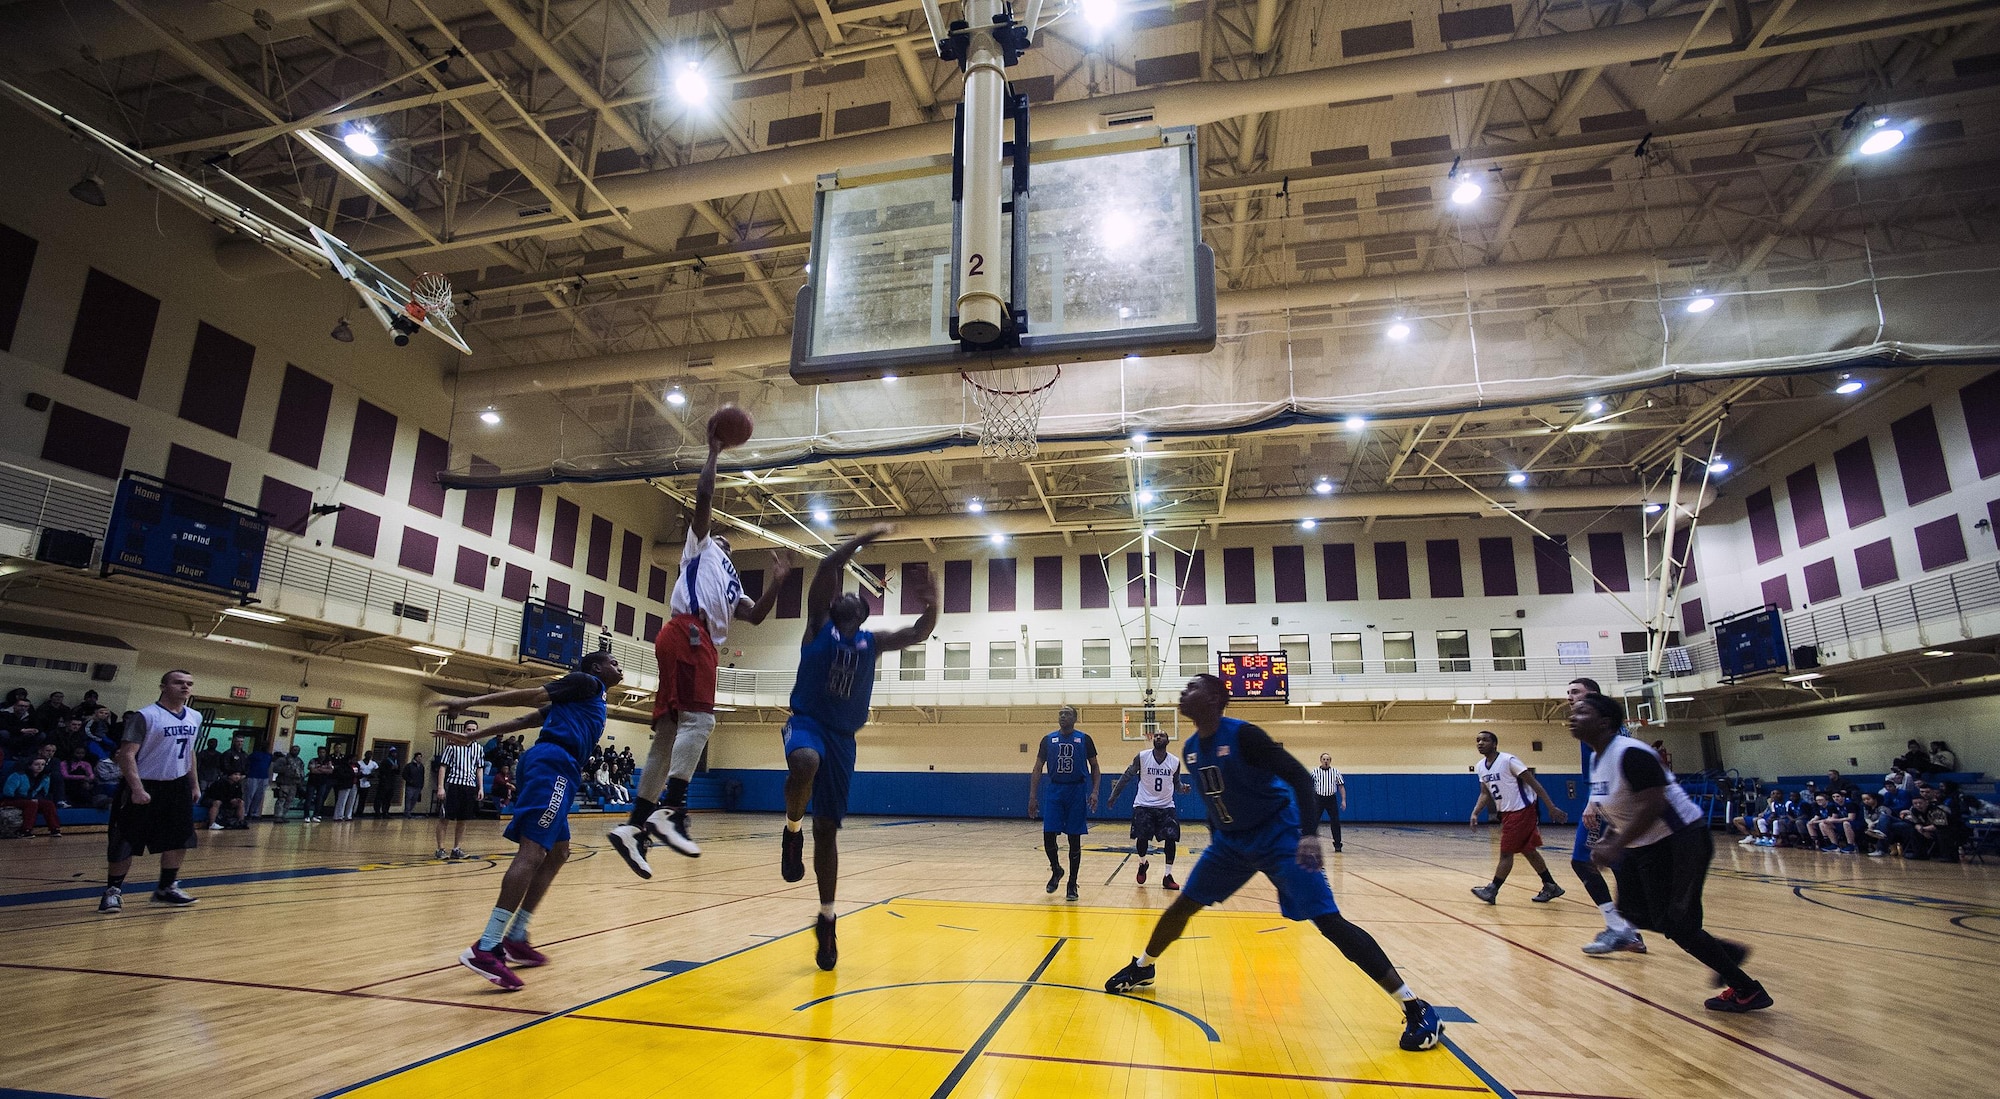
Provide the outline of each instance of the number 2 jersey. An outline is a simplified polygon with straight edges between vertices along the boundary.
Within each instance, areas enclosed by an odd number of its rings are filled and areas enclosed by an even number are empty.
[[[826,729],[851,734],[865,725],[869,712],[878,654],[873,631],[859,630],[850,637],[842,637],[829,619],[802,648],[796,679],[790,698],[790,709],[796,714],[812,719]]]
[[[1210,828],[1225,832],[1251,831],[1263,827],[1287,811],[1295,812],[1289,823],[1298,826],[1301,835],[1316,834],[1318,802],[1310,772],[1260,728],[1234,718],[1222,717],[1214,734],[1189,737],[1182,753],[1187,771],[1203,798]]]

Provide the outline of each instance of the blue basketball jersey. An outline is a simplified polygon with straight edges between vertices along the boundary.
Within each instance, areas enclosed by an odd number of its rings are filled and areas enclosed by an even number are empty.
[[[1259,828],[1279,814],[1287,814],[1287,823],[1297,828],[1298,815],[1287,787],[1273,772],[1247,763],[1242,754],[1238,731],[1246,724],[1238,719],[1222,717],[1214,735],[1189,737],[1184,753],[1185,768],[1203,797],[1211,829],[1235,833]]]
[[[1089,760],[1095,753],[1094,745],[1088,735],[1078,731],[1066,735],[1058,729],[1046,735],[1040,749],[1041,755],[1046,764],[1046,773],[1052,782],[1065,785],[1087,782],[1089,776]]]
[[[873,631],[860,630],[851,638],[841,638],[830,620],[803,647],[789,706],[794,713],[810,717],[825,727],[849,734],[859,730],[867,722],[878,654]]]
[[[581,672],[567,675],[548,686],[552,704],[543,720],[539,740],[556,744],[571,755],[580,767],[598,744],[606,723],[605,685],[593,676]]]

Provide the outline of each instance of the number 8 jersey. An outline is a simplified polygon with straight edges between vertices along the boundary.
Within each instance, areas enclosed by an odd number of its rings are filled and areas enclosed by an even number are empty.
[[[1137,754],[1137,764],[1139,781],[1134,800],[1134,807],[1171,808],[1175,807],[1175,790],[1182,769],[1180,756],[1172,751],[1166,752],[1164,760],[1156,759],[1154,750],[1146,749]]]

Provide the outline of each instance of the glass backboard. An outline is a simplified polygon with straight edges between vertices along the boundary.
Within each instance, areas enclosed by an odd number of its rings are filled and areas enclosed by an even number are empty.
[[[355,251],[344,242],[315,226],[309,226],[313,238],[326,255],[336,273],[356,289],[364,301],[386,328],[392,328],[397,318],[409,318],[405,308],[416,299],[409,287]],[[449,318],[442,317],[435,311],[428,311],[419,323],[421,327],[467,355],[473,353]]]

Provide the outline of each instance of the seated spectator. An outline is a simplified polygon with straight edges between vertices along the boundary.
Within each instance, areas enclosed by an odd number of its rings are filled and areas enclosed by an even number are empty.
[[[1920,795],[1912,799],[1911,807],[1898,813],[1898,819],[1892,823],[1887,831],[1887,838],[1891,844],[1900,847],[1903,857],[1907,859],[1924,858],[1930,856],[1935,826],[1930,823],[1931,817],[1929,801],[1926,797]],[[1932,829],[1930,834],[1925,833],[1924,828]]]
[[[38,814],[44,822],[51,837],[61,836],[61,825],[52,794],[52,774],[46,760],[38,756],[29,760],[25,768],[8,775],[0,789],[0,804],[18,809],[23,817],[23,836],[32,836]]]
[[[32,705],[23,692],[20,697],[12,698],[0,712],[0,738],[10,738],[18,734],[22,730],[33,725],[32,714]]]
[[[221,830],[225,828],[248,828],[245,814],[244,771],[239,766],[209,785],[203,795],[203,801],[208,807],[208,830]]]
[[[90,789],[94,776],[94,767],[88,758],[87,749],[80,745],[72,750],[69,760],[63,763],[60,771],[63,787],[61,803],[71,806],[84,806],[90,804]]]
[[[1835,793],[1831,798],[1827,815],[1821,820],[1822,850],[1848,854],[1858,851],[1861,814],[1859,804],[1843,791]]]
[[[4,773],[13,773],[24,769],[27,761],[39,755],[41,749],[51,743],[45,734],[31,722],[24,725],[10,737],[0,741],[0,750],[5,752]]]
[[[1824,788],[1827,793],[1831,794],[1837,792],[1845,793],[1850,800],[1857,799],[1859,793],[1853,782],[1845,778],[1838,770],[1830,769],[1827,774],[1827,782]]]
[[[51,733],[59,729],[70,714],[65,702],[64,692],[52,691],[41,705],[36,707],[33,712],[33,721],[36,726]]]
[[[1880,795],[1871,793],[1862,795],[1862,810],[1860,847],[1867,856],[1878,857],[1886,855],[1890,845],[1889,828],[1897,819],[1894,812],[1885,805]]]
[[[1921,774],[1930,764],[1929,754],[1920,741],[1915,739],[1911,739],[1906,742],[1906,751],[1894,761],[1894,767],[1914,774]]]
[[[1898,763],[1892,769],[1886,777],[1880,794],[1884,802],[1893,812],[1898,813],[1908,808],[1915,793],[1916,780]]]
[[[1958,757],[1943,739],[1930,742],[1929,752],[1934,773],[1956,773],[1959,769]]]

